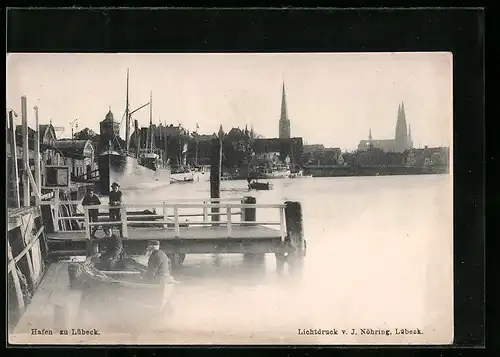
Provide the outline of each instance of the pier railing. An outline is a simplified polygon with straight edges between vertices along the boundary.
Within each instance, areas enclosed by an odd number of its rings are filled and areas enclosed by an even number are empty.
[[[232,231],[234,227],[254,225],[268,226],[279,231],[282,238],[286,236],[285,213],[285,204],[267,204],[245,203],[245,198],[227,198],[202,199],[196,198],[190,199],[186,198],[175,200],[133,203],[126,203],[119,206],[104,205],[88,206],[82,206],[84,212],[83,216],[62,217],[58,215],[59,209],[58,205],[81,205],[81,201],[74,201],[44,202],[43,204],[54,204],[54,230],[59,231],[59,222],[68,220],[80,222],[80,229],[75,231],[85,232],[85,238],[90,239],[92,227],[99,226],[104,227],[109,226],[120,227],[124,237],[128,237],[128,230],[130,226],[144,225],[175,232],[175,237],[180,237],[181,228],[196,227],[225,227],[228,239],[232,236]],[[112,221],[106,218],[110,208],[120,210],[120,221]],[[99,209],[99,217],[105,217],[103,221],[89,222],[89,210]],[[278,217],[280,219],[256,221],[255,210],[264,211],[258,215],[261,217]],[[274,214],[269,211],[273,210]]]
[[[252,225],[275,226],[280,230],[283,239],[285,234],[284,204],[255,204],[233,203],[162,203],[158,204],[162,209],[162,214],[149,214],[128,216],[126,210],[142,208],[150,208],[151,206],[143,203],[127,204],[119,206],[102,205],[96,206],[85,206],[85,222],[86,238],[90,239],[91,226],[114,226],[121,225],[122,232],[124,237],[128,237],[128,228],[132,225],[142,224],[154,226],[167,230],[174,230],[176,238],[180,238],[181,227],[201,226],[204,227],[222,226],[226,228],[227,237],[231,239],[233,227],[238,226]],[[244,213],[246,209],[272,209],[279,210],[280,214],[280,220],[276,221],[246,221]],[[88,211],[91,209],[120,209],[121,215],[121,221],[95,222],[89,222],[89,218]],[[196,221],[182,222],[181,219],[185,217],[203,217],[202,221]],[[180,211],[198,209],[203,211],[199,214],[187,212],[183,213]],[[135,218],[151,218],[151,220],[143,221],[132,220]],[[219,220],[214,220],[207,217],[218,216]],[[234,220],[234,216],[239,216],[241,220]]]

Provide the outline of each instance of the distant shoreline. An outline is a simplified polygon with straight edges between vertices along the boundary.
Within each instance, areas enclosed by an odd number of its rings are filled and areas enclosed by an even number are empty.
[[[440,174],[449,173],[449,165],[433,165],[417,167],[394,165],[389,165],[385,166],[381,165],[371,165],[369,166],[304,166],[304,175],[313,175],[313,177],[338,177],[347,176],[345,177],[354,176],[378,176],[401,175],[417,175]]]
[[[445,174],[449,173],[449,165],[434,165],[418,167],[412,167],[396,165],[391,166],[375,165],[369,166],[303,166],[303,175],[312,175],[314,179],[316,177],[341,177],[374,176],[391,176],[414,175]],[[247,180],[247,174],[241,174],[239,175],[229,175],[224,178],[226,180]],[[261,177],[254,176],[253,179],[280,179],[282,178]]]

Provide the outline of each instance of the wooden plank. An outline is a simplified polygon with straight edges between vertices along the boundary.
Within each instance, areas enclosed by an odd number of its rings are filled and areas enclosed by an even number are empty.
[[[37,285],[38,281],[39,282],[44,263],[42,254],[41,245],[41,240],[39,239],[35,241],[35,242],[32,246],[31,250],[30,250],[32,262],[33,262],[33,286]]]
[[[29,178],[27,172],[30,171],[29,160],[28,130],[27,107],[27,101],[26,96],[21,96],[21,109],[22,125],[23,161],[23,205],[26,207],[30,206],[30,191]]]
[[[8,271],[11,271],[14,267],[15,263],[19,261],[40,238],[42,233],[44,229],[44,226],[42,225],[36,235],[22,251],[14,258],[9,257]]]
[[[38,106],[34,106],[35,114],[35,137],[34,144],[35,158],[34,156],[35,164],[35,184],[36,190],[39,196],[41,196],[41,168],[40,145],[40,130],[38,110]],[[39,197],[39,201],[42,199]]]
[[[15,229],[21,226],[21,221],[19,217],[15,218],[10,218],[9,216],[8,225],[8,231],[10,231]]]
[[[29,214],[35,214],[35,218],[39,216],[40,216],[40,210],[38,206],[32,206],[28,207],[23,207],[16,209],[9,209],[8,213],[9,215],[9,219],[12,219],[20,217]]]
[[[157,239],[161,240],[170,239],[220,239],[243,238],[251,239],[268,238],[281,238],[281,234],[279,230],[274,229],[262,226],[233,226],[232,231],[231,238],[227,238],[227,227],[195,227],[179,228],[179,238],[176,238],[176,234],[175,230],[169,229],[149,227],[129,227],[129,235],[128,239],[137,240],[144,240]],[[86,239],[83,232],[66,231],[68,232],[48,233],[46,235],[49,240],[85,241]]]
[[[11,273],[13,278],[16,295],[19,308],[22,314],[24,311],[25,306],[24,304],[24,300],[17,271],[15,263],[13,265],[14,269]],[[9,261],[13,261],[13,256],[9,240],[7,238],[8,250],[8,257]]]
[[[28,222],[26,222],[22,218],[23,224],[22,229],[22,240],[25,246],[22,252],[25,252],[29,272],[29,276],[28,278],[31,283],[32,288],[35,284],[35,278],[34,274],[33,261],[31,255],[30,249],[33,247],[35,239],[30,240],[28,239],[31,235],[33,220],[31,220],[32,215],[27,215]],[[31,248],[26,249],[29,245]]]
[[[12,154],[11,155],[13,165],[12,166],[12,175],[11,179],[15,189],[14,192],[14,204],[16,208],[20,208],[20,201],[19,184],[17,156],[16,139],[16,131],[13,118],[13,113],[12,109],[9,112],[9,123],[10,131],[9,129],[10,141],[10,146]]]

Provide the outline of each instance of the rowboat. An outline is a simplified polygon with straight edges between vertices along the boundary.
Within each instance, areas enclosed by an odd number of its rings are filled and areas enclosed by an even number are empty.
[[[68,269],[70,280],[70,288],[75,289],[80,289],[82,293],[81,309],[102,321],[108,322],[110,326],[114,325],[139,327],[154,325],[156,321],[162,320],[171,309],[169,302],[173,291],[173,283],[159,284],[142,280],[142,274],[147,271],[147,267],[128,257],[117,263],[116,270],[108,271],[100,269],[102,265],[98,254],[88,258],[83,262],[76,262],[69,264]]]
[[[255,181],[248,184],[248,187],[251,191],[252,189],[257,190],[271,190],[273,187],[273,185],[268,182],[264,183],[258,182],[256,182]]]

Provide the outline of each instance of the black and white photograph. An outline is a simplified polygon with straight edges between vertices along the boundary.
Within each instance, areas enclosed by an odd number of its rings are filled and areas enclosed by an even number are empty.
[[[453,286],[453,56],[451,52],[187,53],[11,53],[7,55],[7,137],[8,275],[7,292],[9,344],[103,345],[180,344],[301,344],[308,345],[381,344],[385,345],[452,344],[454,335]]]

